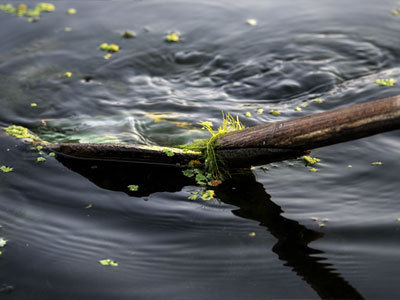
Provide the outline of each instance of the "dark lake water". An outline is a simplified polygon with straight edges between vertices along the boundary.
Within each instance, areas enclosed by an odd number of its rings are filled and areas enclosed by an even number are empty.
[[[137,164],[104,164],[81,161],[68,161],[46,156],[47,162],[37,163],[38,151],[16,139],[0,134],[0,165],[13,166],[14,172],[0,174],[0,237],[8,241],[0,257],[0,298],[8,300],[93,299],[241,299],[400,299],[400,237],[399,132],[393,132],[315,150],[312,155],[321,159],[315,174],[298,159],[270,165],[267,171],[257,167],[245,174],[236,175],[216,189],[216,198],[209,201],[187,199],[191,192],[202,189],[187,183],[178,172]],[[197,125],[199,120],[220,124],[222,111],[238,115],[246,126],[287,119],[394,95],[400,94],[400,17],[391,14],[400,4],[395,0],[257,1],[55,1],[56,11],[43,14],[39,22],[31,23],[22,18],[0,12],[0,128],[15,124],[25,126],[47,141],[113,142],[164,145],[183,144],[208,135]],[[121,49],[106,61],[98,47],[103,42],[118,44]],[[179,31],[182,39],[177,43],[165,43],[167,31]],[[398,83],[391,87],[379,86],[374,81],[379,78],[394,78]],[[118,261],[119,267],[103,267],[98,261],[107,258]],[[139,184],[140,193],[129,193],[125,183]],[[121,34],[126,30],[136,31],[135,39],[122,39]],[[267,113],[272,108],[283,112],[278,118]],[[247,19],[257,19],[257,26],[246,24]],[[293,109],[305,103],[310,104],[299,112]],[[68,16],[66,10],[72,7],[78,12]],[[325,99],[321,104],[311,102],[314,98]],[[64,72],[72,72],[70,79],[64,76]],[[381,166],[371,166],[376,161],[383,162]]]

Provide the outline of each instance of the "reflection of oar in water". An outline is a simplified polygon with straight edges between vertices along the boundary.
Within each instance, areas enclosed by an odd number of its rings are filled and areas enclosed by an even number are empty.
[[[364,298],[353,287],[334,270],[333,266],[323,262],[323,252],[309,247],[309,243],[322,237],[323,234],[309,229],[295,221],[283,217],[281,207],[274,203],[266,192],[263,185],[257,182],[254,175],[249,169],[239,173],[233,172],[231,177],[215,188],[216,196],[224,202],[239,207],[232,212],[237,216],[259,222],[263,226],[278,240],[272,249],[286,265],[292,268],[294,272],[308,283],[322,299],[347,299],[360,300]],[[84,160],[71,158],[64,156],[57,156],[57,159],[70,169],[82,175],[100,187],[111,190],[122,191],[135,196],[147,196],[152,193],[168,191],[172,192],[181,190],[185,185],[194,184],[191,180],[182,174],[181,170],[172,166],[165,166],[150,164]],[[140,185],[139,191],[130,191],[127,186],[133,183]]]
[[[392,130],[400,129],[400,96],[396,96],[365,103],[289,120],[247,128],[240,131],[230,132],[216,140],[215,149],[216,153],[226,166],[235,167],[243,167],[262,164],[300,156],[307,150],[357,139]],[[184,164],[194,159],[199,159],[199,154],[168,148],[152,147],[145,147],[134,145],[112,144],[56,144],[49,147],[54,151],[69,155],[83,158],[125,160],[173,164],[179,163]]]
[[[263,185],[257,182],[253,174],[250,171],[245,173],[235,174],[221,185],[216,188],[216,194],[223,202],[238,206],[238,209],[233,211],[234,214],[241,217],[259,222],[261,226],[266,227],[271,234],[278,240],[272,249],[287,266],[291,267],[295,273],[305,280],[322,299],[344,299],[361,300],[365,298],[352,286],[336,271],[332,265],[322,262],[326,259],[321,256],[324,252],[308,247],[309,243],[322,237],[323,234],[309,229],[295,221],[282,217],[283,209],[272,201],[270,195],[266,193]]]

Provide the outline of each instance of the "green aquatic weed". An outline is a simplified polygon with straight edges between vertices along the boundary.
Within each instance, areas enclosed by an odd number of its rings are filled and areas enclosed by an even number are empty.
[[[8,135],[13,136],[17,138],[28,138],[32,137],[27,128],[20,126],[12,125],[4,129]]]
[[[110,259],[102,259],[104,260],[99,260],[99,263],[104,266],[111,266],[115,267],[119,265],[117,262]]]
[[[393,86],[395,84],[395,80],[392,78],[388,78],[390,79],[377,79],[375,82],[376,84],[384,86]]]
[[[4,172],[5,173],[12,172],[13,170],[13,168],[12,167],[4,166],[4,165],[0,167],[0,170]]]
[[[130,191],[138,191],[139,187],[138,185],[129,185],[127,186]]]

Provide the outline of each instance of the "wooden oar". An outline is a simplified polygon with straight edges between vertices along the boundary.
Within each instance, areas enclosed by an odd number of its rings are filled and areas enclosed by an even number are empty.
[[[400,129],[400,96],[391,97],[341,108],[308,116],[248,128],[226,134],[216,141],[216,153],[220,157],[227,167],[244,167],[263,164],[297,157],[302,155],[308,150],[357,139],[393,130]],[[90,159],[100,159],[142,161],[147,163],[186,164],[190,161],[200,159],[202,154],[193,152],[185,152],[179,149],[173,150],[174,154],[168,153],[170,148],[156,147],[145,147],[138,145],[110,144],[55,144],[48,147],[53,151],[75,157]]]

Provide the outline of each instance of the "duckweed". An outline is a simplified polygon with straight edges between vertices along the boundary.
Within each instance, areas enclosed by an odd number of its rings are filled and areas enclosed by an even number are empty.
[[[31,136],[33,135],[29,134],[28,129],[21,126],[12,125],[4,129],[8,135],[13,136],[17,138],[28,138],[33,137]]]
[[[317,158],[313,158],[310,156],[303,156],[304,162],[305,160],[306,165],[313,165],[321,161],[321,160]]]
[[[130,191],[138,191],[139,187],[138,185],[129,185],[127,186]]]
[[[166,41],[169,42],[178,42],[180,39],[180,37],[178,33],[174,32],[174,33],[167,34],[165,38]]]
[[[251,26],[256,26],[257,24],[257,20],[255,19],[249,19],[247,20],[247,24],[249,24]]]
[[[388,78],[390,79],[377,79],[375,82],[376,84],[384,86],[393,86],[395,84],[395,80],[392,78]]]
[[[269,113],[274,116],[278,116],[282,114],[281,113],[279,110],[270,110],[270,112]]]
[[[120,48],[119,47],[117,44],[114,44],[102,43],[99,47],[100,50],[109,52],[111,53],[118,52]]]
[[[115,267],[119,265],[117,262],[110,259],[102,259],[104,260],[100,260],[99,263],[104,266],[110,266]]]
[[[8,173],[13,171],[13,168],[11,167],[5,166],[1,166],[0,169],[2,171],[5,173]]]

